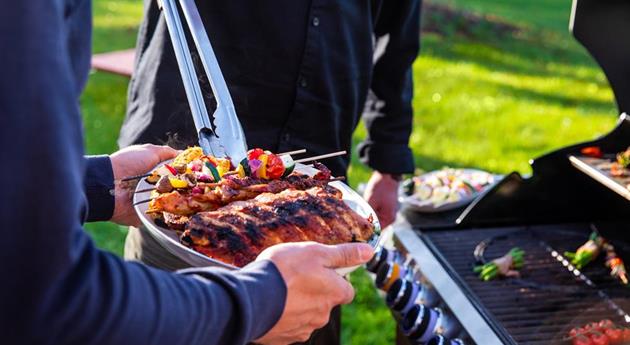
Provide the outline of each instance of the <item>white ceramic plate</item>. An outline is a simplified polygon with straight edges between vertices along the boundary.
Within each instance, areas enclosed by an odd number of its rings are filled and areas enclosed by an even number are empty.
[[[146,214],[148,203],[142,203],[135,206],[135,210],[143,224],[147,229],[150,235],[154,238],[167,250],[172,254],[183,260],[194,267],[216,266],[231,269],[238,269],[238,267],[231,265],[209,257],[195,251],[181,244],[176,231],[160,226],[154,222],[154,220]],[[373,247],[379,246],[381,227],[376,214],[366,201],[357,193],[344,183],[339,181],[334,181],[329,184],[342,192],[344,202],[362,217],[367,218],[371,216],[374,227],[374,235],[369,242]],[[315,169],[298,163],[296,166],[296,171],[312,176],[319,171]],[[149,199],[151,192],[134,193],[133,202]],[[144,190],[154,187],[143,179],[137,185],[136,190]],[[343,275],[352,272],[357,267],[350,267],[336,270]]]
[[[470,203],[482,192],[491,187],[501,179],[502,175],[496,175],[477,169],[451,169],[456,170],[464,174],[485,174],[492,179],[491,183],[483,187],[482,191],[477,191],[463,197],[459,200],[453,202],[443,201],[445,202],[436,203],[432,200],[421,200],[414,195],[410,196],[405,195],[402,183],[399,189],[399,202],[404,205],[416,211],[426,213],[433,213],[451,210],[464,206]],[[443,171],[441,170],[437,170],[418,176],[421,178],[426,179]]]

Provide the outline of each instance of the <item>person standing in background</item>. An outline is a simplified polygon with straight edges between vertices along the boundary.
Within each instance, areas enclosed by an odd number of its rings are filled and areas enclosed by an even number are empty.
[[[221,67],[250,147],[260,147],[277,153],[305,148],[314,155],[342,150],[351,151],[352,135],[362,115],[367,129],[367,139],[358,146],[359,159],[374,170],[364,196],[375,210],[383,226],[390,224],[395,218],[397,202],[397,189],[401,174],[414,172],[413,154],[408,146],[412,125],[412,64],[419,50],[421,0],[386,1],[382,0],[314,0],[310,1],[274,0],[255,2],[242,0],[220,1],[197,1],[198,8]],[[142,142],[179,144],[179,148],[196,144],[197,136],[165,21],[155,0],[146,0],[144,16],[137,43],[136,66],[129,87],[127,114],[117,143],[122,147]],[[125,257],[170,270],[186,267],[186,263],[169,254],[142,229],[131,228],[125,245]],[[347,155],[325,161],[335,175],[346,175],[351,156]],[[338,325],[331,327],[313,342],[325,344],[338,344]],[[201,79],[206,103],[211,113],[215,104],[207,79]],[[199,71],[201,65],[197,54],[192,52]],[[384,48],[375,55],[376,44]]]

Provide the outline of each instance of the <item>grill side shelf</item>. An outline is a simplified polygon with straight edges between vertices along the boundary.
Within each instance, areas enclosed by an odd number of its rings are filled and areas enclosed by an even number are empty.
[[[585,157],[578,157],[570,154],[569,160],[574,167],[623,197],[628,200],[630,200],[630,190],[625,185],[621,184],[621,181],[597,167],[606,161],[600,159]]]

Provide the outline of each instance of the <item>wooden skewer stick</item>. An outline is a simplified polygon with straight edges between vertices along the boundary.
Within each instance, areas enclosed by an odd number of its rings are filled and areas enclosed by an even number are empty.
[[[152,173],[147,173],[147,174],[132,176],[127,177],[117,180],[123,182],[139,179],[141,179],[152,175]]]
[[[148,192],[152,191],[156,189],[157,188],[153,187],[151,188],[143,189],[134,191],[134,194]]]
[[[134,203],[133,206],[135,206],[145,203],[151,202],[154,199],[152,198],[148,198],[150,199],[141,200]]]
[[[295,163],[302,163],[307,162],[329,158],[343,155],[347,154],[346,153],[345,149],[344,151],[340,151],[322,155],[306,158],[295,160]]]
[[[288,155],[295,155],[299,154],[306,153],[306,149],[299,149],[301,150],[290,151],[288,152],[278,153],[277,156]]]

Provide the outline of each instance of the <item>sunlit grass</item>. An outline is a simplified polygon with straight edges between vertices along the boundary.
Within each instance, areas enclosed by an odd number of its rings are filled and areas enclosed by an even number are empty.
[[[527,173],[529,159],[564,145],[590,139],[609,130],[616,120],[616,111],[610,89],[601,71],[580,46],[574,42],[566,30],[570,5],[570,0],[441,0],[471,9],[495,14],[521,26],[523,30],[513,36],[497,36],[492,31],[473,37],[424,35],[422,45],[422,54],[413,67],[415,84],[414,105],[414,128],[410,143],[419,169],[430,170],[444,166],[475,167],[503,173],[515,170]],[[96,72],[91,78],[81,102],[84,114],[87,150],[91,153],[105,153],[115,150],[118,131],[124,115],[128,79]],[[343,309],[343,339],[345,344],[392,344],[395,325],[364,271],[357,271],[351,278],[358,291],[355,302]],[[142,1],[120,0],[110,1],[96,0],[95,5],[95,27],[94,50],[98,52],[130,48],[134,46],[137,28],[142,12]],[[122,253],[125,229],[108,223],[89,224],[89,230],[99,245],[118,254]],[[357,161],[355,153],[349,175],[353,186],[368,179],[369,171]],[[354,137],[355,144],[366,135],[361,124]]]

